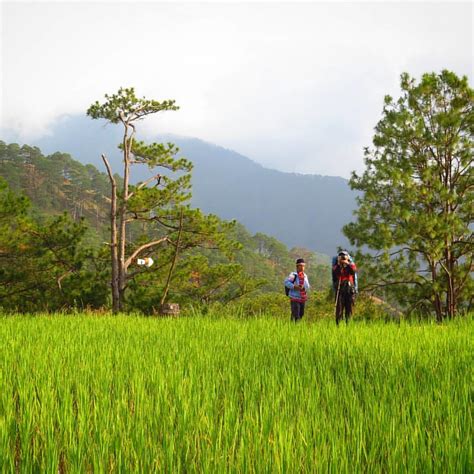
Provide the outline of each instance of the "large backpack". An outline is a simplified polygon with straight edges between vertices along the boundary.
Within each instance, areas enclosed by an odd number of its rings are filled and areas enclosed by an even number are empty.
[[[354,287],[357,294],[358,292],[358,272],[356,271],[354,275]],[[332,268],[337,264],[337,260],[338,258],[339,257],[335,256],[333,257],[332,258]],[[349,260],[351,263],[355,263],[353,259],[349,253]]]
[[[288,296],[289,296],[289,293],[290,289],[285,285],[284,287],[285,291],[285,295]],[[297,277],[297,273],[296,272],[292,272],[292,273],[294,276],[293,283],[295,282]]]

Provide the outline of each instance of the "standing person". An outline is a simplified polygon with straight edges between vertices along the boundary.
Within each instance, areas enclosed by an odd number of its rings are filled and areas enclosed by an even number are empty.
[[[338,326],[343,316],[343,311],[345,314],[345,320],[347,325],[351,316],[354,303],[356,290],[354,282],[357,269],[356,265],[351,260],[347,251],[341,251],[338,255],[337,261],[332,270],[333,285],[336,295],[335,294],[336,316],[336,322]]]
[[[296,260],[296,272],[291,272],[285,281],[285,287],[290,300],[291,316],[291,320],[297,322],[303,317],[305,308],[305,303],[307,299],[307,292],[310,287],[307,275],[304,273],[305,265],[304,259],[300,258]]]

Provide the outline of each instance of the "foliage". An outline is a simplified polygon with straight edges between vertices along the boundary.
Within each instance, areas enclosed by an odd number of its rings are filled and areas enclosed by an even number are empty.
[[[194,305],[186,307],[183,315],[194,315],[198,312],[218,318],[225,316],[242,319],[246,319],[264,316],[290,321],[290,309],[289,298],[281,292],[257,292],[243,297],[224,305],[219,301],[204,306]],[[408,318],[384,301],[363,293],[357,297],[350,323],[355,324],[362,321],[371,321],[400,322]],[[312,292],[305,306],[304,322],[335,321],[334,293],[331,288],[324,291]]]
[[[168,298],[185,306],[217,302],[227,303],[248,295],[250,299],[262,293],[281,294],[283,280],[294,267],[295,258],[302,256],[308,261],[307,270],[313,290],[323,290],[330,284],[330,268],[320,256],[304,248],[288,249],[276,239],[261,233],[252,235],[238,221],[226,222],[212,215],[204,215],[201,211],[182,204],[156,216],[151,225],[144,226],[141,222],[132,222],[127,232],[132,242],[127,251],[133,253],[134,246],[168,235],[171,242],[177,242],[180,217],[183,211],[183,230],[175,268],[171,276],[171,285]],[[76,271],[61,279],[62,293],[68,292],[68,298],[62,300],[63,307],[96,307],[108,304],[106,293],[107,281],[110,277],[110,254],[104,244],[108,234],[106,219],[110,204],[108,178],[90,165],[84,166],[62,152],[44,156],[38,148],[0,142],[0,173],[7,181],[11,190],[9,195],[24,202],[24,215],[41,226],[66,212],[76,223],[86,228],[79,245],[84,259],[80,272]],[[176,248],[173,243],[165,243],[159,252],[147,248],[141,255],[155,259],[155,265],[149,269],[132,264],[131,271],[135,276],[128,286],[127,308],[150,314],[157,310],[162,297]],[[140,210],[145,201],[140,193],[131,197],[130,202],[138,216],[147,217]],[[16,303],[10,307],[34,309],[34,304],[25,296],[21,307]],[[163,201],[155,189],[150,192],[158,202]],[[120,187],[122,179],[116,174],[114,178]],[[131,192],[135,192],[140,183],[130,187]],[[52,278],[52,288],[59,288]],[[7,200],[4,196],[2,202],[7,206]],[[35,262],[28,256],[31,266]]]
[[[136,123],[146,116],[160,112],[178,109],[174,101],[160,102],[137,97],[133,88],[126,89],[120,88],[115,95],[105,95],[106,101],[101,105],[98,101],[88,109],[87,114],[93,119],[104,119],[113,124],[121,124],[124,132],[123,141],[120,147],[123,155],[123,184],[119,192],[107,159],[103,154],[103,159],[108,171],[111,184],[111,212],[110,216],[111,236],[110,242],[111,258],[111,280],[113,307],[114,313],[126,308],[126,292],[129,288],[138,287],[137,277],[140,272],[130,272],[129,268],[137,258],[142,257],[151,252],[155,252],[166,243],[171,245],[175,248],[160,305],[166,300],[179,253],[188,248],[204,245],[209,242],[222,242],[222,237],[215,232],[217,223],[210,227],[205,225],[211,220],[197,211],[191,210],[187,204],[190,198],[190,173],[193,165],[184,158],[175,158],[179,150],[171,143],[166,144],[154,143],[148,145],[135,139]],[[130,183],[131,165],[145,164],[157,174],[133,187]],[[133,225],[141,230],[137,239],[130,238],[126,231]],[[221,281],[215,281],[215,285],[222,286]],[[175,173],[173,180],[169,173]]]
[[[289,298],[282,292],[266,292],[254,295],[250,295],[241,299],[230,305],[225,310],[227,314],[234,314],[243,318],[249,318],[261,316],[269,316],[287,319],[289,318]]]
[[[374,148],[365,150],[366,171],[360,176],[354,173],[350,182],[352,189],[363,191],[365,195],[358,199],[357,221],[345,226],[344,231],[354,245],[369,247],[376,252],[356,255],[356,259],[365,269],[365,290],[383,289],[388,298],[393,298],[410,311],[435,312],[438,320],[448,316],[454,316],[459,308],[471,308],[474,285],[472,277],[474,240],[472,230],[474,210],[474,197],[473,139],[474,125],[473,90],[469,87],[467,77],[459,78],[453,73],[445,71],[439,74],[424,74],[418,84],[407,73],[401,76],[402,96],[396,101],[386,96],[382,118],[378,123],[373,141]]]
[[[80,246],[86,229],[82,222],[73,222],[67,215],[63,215],[47,219],[40,224],[27,216],[29,201],[25,196],[16,196],[8,187],[4,181],[0,178],[0,305],[4,310],[31,311],[57,310],[65,307],[76,306],[84,308],[88,306],[100,306],[105,303],[103,286],[94,276],[98,274],[92,270],[87,258],[93,261],[92,255]]]
[[[135,120],[142,120],[145,116],[162,111],[179,109],[173,100],[169,100],[161,102],[137,97],[133,88],[120,88],[116,94],[105,94],[106,101],[103,105],[97,101],[89,108],[87,114],[94,119],[103,118],[114,124],[120,123],[124,118],[133,116]]]
[[[160,232],[166,233],[172,244],[162,249],[157,257],[155,251],[146,252],[142,255],[152,255],[157,261],[152,268],[137,268],[130,283],[127,303],[131,309],[141,311],[148,314],[158,312],[163,298],[167,279],[171,281],[169,296],[171,301],[183,304],[192,303],[209,303],[217,300],[225,302],[238,297],[248,291],[243,280],[243,267],[234,261],[235,253],[241,250],[242,245],[229,237],[229,233],[234,226],[234,222],[225,222],[212,215],[203,215],[199,209],[179,208],[180,215],[170,210],[166,219],[161,219],[159,224],[162,228]],[[172,222],[182,218],[182,229]]]
[[[11,190],[19,194],[24,194],[30,201],[29,213],[36,219],[41,219],[47,216],[58,215],[67,212],[76,223],[84,218],[90,229],[86,236],[87,242],[96,247],[102,244],[106,234],[106,228],[103,223],[108,213],[108,180],[106,175],[91,165],[85,166],[74,160],[67,154],[58,152],[44,157],[38,148],[25,145],[21,147],[17,144],[6,144],[0,140],[0,174],[8,183]],[[118,176],[114,177],[119,180]]]
[[[331,279],[329,262],[325,263],[318,254],[308,249],[300,247],[288,250],[286,246],[273,237],[260,233],[251,236],[242,225],[238,224],[233,237],[244,245],[236,257],[237,261],[242,264],[251,278],[256,280],[265,278],[266,282],[261,288],[262,292],[282,292],[283,282],[290,272],[295,270],[295,260],[301,257],[305,258],[306,264],[305,270],[307,274],[313,291],[319,291],[327,288]]]

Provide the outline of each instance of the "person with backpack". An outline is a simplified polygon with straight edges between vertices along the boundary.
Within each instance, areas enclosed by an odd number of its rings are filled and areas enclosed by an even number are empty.
[[[336,256],[332,257],[332,262],[331,267],[333,271],[332,272],[332,283],[335,296],[336,295],[338,283],[338,279],[335,277],[334,272],[334,268],[336,264],[338,264],[339,259],[340,259],[339,255],[341,254],[347,256],[349,263],[355,263],[353,259],[350,254],[346,251],[345,250],[341,250]],[[358,274],[357,269],[354,275],[354,281],[355,293],[357,296],[358,292]]]
[[[307,293],[310,287],[308,278],[304,271],[305,267],[305,260],[299,257],[296,261],[296,272],[291,272],[289,276],[285,280],[285,293],[290,298],[291,320],[297,322],[302,319],[304,314],[306,299],[307,301]]]
[[[357,268],[347,251],[341,251],[338,255],[336,264],[334,264],[332,269],[333,287],[335,291],[336,323],[338,325],[344,314],[346,323],[347,324],[352,314],[352,310],[355,302],[356,288],[355,284],[357,273]]]

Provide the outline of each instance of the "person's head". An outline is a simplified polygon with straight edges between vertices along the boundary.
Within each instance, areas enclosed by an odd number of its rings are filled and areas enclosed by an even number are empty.
[[[298,258],[296,261],[296,267],[298,272],[303,272],[305,268],[305,262],[303,258]]]
[[[341,264],[345,264],[349,263],[349,256],[348,252],[344,251],[340,251],[338,255],[338,259]]]

